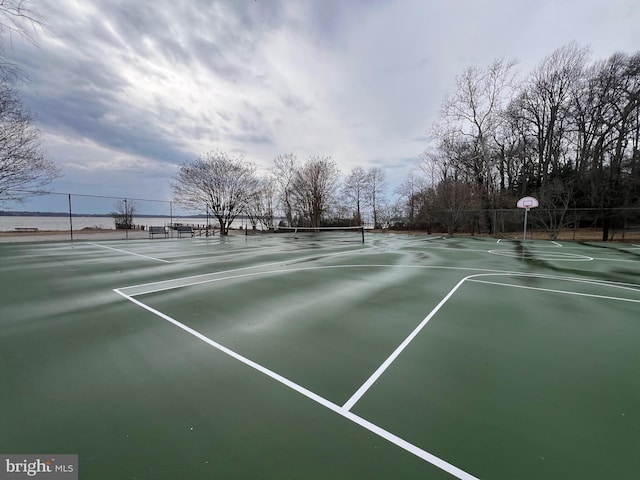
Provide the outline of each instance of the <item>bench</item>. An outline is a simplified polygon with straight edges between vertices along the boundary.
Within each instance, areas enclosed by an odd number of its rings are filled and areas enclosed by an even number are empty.
[[[166,239],[168,236],[168,232],[166,228],[162,226],[150,226],[149,229],[149,237],[152,238],[156,235],[163,235]]]
[[[194,235],[194,231],[192,226],[182,225],[177,225],[176,228],[178,235],[179,238],[187,234],[191,236],[192,238]]]
[[[15,230],[18,232],[37,232],[40,230],[36,227],[15,227]]]

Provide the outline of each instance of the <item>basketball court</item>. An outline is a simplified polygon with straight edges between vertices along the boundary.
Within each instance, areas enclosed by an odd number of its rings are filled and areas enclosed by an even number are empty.
[[[359,232],[296,233],[292,234],[173,239],[23,243],[0,245],[1,266],[0,375],[3,384],[0,450],[4,453],[79,453],[79,478],[105,479],[248,478],[602,479],[640,477],[640,348],[640,283],[640,245],[531,241],[368,234],[362,244]]]

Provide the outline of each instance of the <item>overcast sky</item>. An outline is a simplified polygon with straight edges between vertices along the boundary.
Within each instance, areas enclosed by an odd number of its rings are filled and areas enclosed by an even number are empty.
[[[470,65],[486,66],[495,58],[517,59],[523,76],[556,49],[572,41],[591,48],[593,61],[603,59],[618,51],[632,53],[640,49],[640,2],[636,0],[153,0],[37,0],[31,4],[49,26],[46,32],[38,34],[39,49],[13,38],[10,57],[27,68],[31,83],[21,89],[22,98],[36,117],[48,155],[63,168],[63,177],[53,182],[54,191],[158,199],[171,198],[170,180],[178,165],[212,149],[226,150],[267,168],[277,154],[294,153],[302,161],[310,155],[330,155],[345,174],[357,165],[383,167],[392,186],[403,180],[427,146],[427,134],[445,94],[454,90],[456,76]]]

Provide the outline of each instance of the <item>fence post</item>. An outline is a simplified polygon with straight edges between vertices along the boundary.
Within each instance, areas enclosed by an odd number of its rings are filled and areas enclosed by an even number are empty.
[[[70,233],[70,240],[73,241],[73,230],[72,215],[72,211],[71,194],[68,194],[69,217]]]
[[[497,235],[497,211],[494,207],[493,212],[493,233],[494,239]]]

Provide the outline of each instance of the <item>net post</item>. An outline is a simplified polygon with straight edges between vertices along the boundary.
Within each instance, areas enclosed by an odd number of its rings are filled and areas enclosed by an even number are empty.
[[[71,194],[68,194],[69,217],[70,236],[70,240],[73,241],[73,230],[72,215],[72,211]]]
[[[125,239],[128,240],[128,236],[129,220],[130,222],[129,217],[128,202],[127,198],[124,198],[125,222]]]
[[[364,229],[364,225],[361,225],[360,228],[361,228],[362,240],[362,244],[366,243],[365,242]]]

